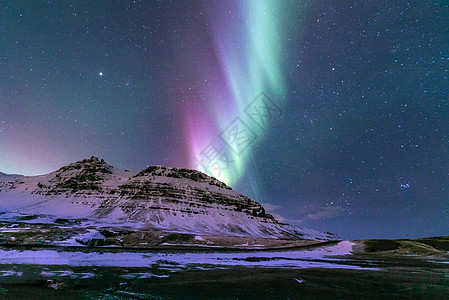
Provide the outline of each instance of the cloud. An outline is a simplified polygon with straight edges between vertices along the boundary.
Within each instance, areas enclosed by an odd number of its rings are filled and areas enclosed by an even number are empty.
[[[330,207],[324,207],[317,211],[317,212],[306,215],[306,219],[313,220],[328,219],[332,219],[340,217],[343,213],[344,209],[340,207],[328,206]]]
[[[263,203],[262,205],[267,213],[272,215],[276,220],[282,223],[299,224],[309,220],[335,219],[343,215],[345,210],[341,207],[331,206],[322,207],[318,209],[314,212],[306,215],[301,219],[292,219],[281,216],[277,211],[284,207],[277,205],[269,203]]]
[[[281,206],[269,203],[263,203],[260,205],[262,205],[267,213],[272,215],[278,222],[285,223],[300,223],[304,220],[299,220],[291,219],[281,216],[280,214],[275,212],[276,211],[283,208]]]
[[[287,218],[283,217],[280,215],[276,213],[270,213],[278,222],[285,223],[290,223],[290,220]]]
[[[270,213],[274,211],[283,208],[280,206],[269,203],[263,203],[260,205],[262,205],[267,213]]]

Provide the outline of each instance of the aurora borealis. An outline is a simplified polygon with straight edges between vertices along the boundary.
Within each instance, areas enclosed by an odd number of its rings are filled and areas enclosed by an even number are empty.
[[[0,1],[0,172],[33,175],[51,172],[66,164],[94,155],[119,168],[140,170],[150,165],[197,168],[224,181],[240,192],[264,204],[268,211],[285,221],[316,229],[334,232],[348,238],[395,237],[415,237],[448,234],[449,222],[449,93],[448,76],[449,48],[447,34],[448,7],[439,1],[382,1],[368,2],[237,0],[223,1]]]
[[[191,168],[196,168],[222,180],[231,185],[236,184],[246,176],[251,176],[246,173],[253,155],[251,149],[256,141],[269,129],[269,123],[278,112],[285,96],[285,87],[282,69],[284,63],[282,57],[282,19],[283,5],[270,0],[264,1],[230,2],[209,7],[205,4],[206,18],[212,37],[213,54],[218,60],[217,64],[210,72],[206,71],[207,78],[215,78],[213,82],[204,89],[202,102],[196,103],[192,110],[186,113],[189,120],[187,141],[190,141],[191,148],[189,157],[194,158]],[[211,114],[211,118],[192,121],[197,114],[200,107],[208,110]],[[264,127],[250,120],[253,115],[263,118]],[[244,110],[253,107],[260,110],[248,112]],[[277,100],[269,99],[265,92]],[[263,99],[256,100],[260,96],[265,98]]]

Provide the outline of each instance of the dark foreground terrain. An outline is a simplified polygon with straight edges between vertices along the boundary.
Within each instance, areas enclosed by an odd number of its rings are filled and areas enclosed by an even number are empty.
[[[205,267],[205,270],[187,270],[172,273],[174,266],[166,269],[97,267],[81,267],[26,265],[0,265],[0,299],[7,299],[449,299],[449,264],[414,257],[404,258],[383,258],[364,256],[353,256],[345,263],[355,266],[360,266],[368,269],[359,270],[332,268],[312,268],[300,269],[276,268],[232,267],[225,269]]]
[[[188,249],[144,249],[124,250],[119,248],[79,247],[75,248],[33,247],[28,246],[0,247],[0,299],[237,299],[449,299],[449,237],[434,237],[422,239],[343,241],[290,249],[259,250]]]

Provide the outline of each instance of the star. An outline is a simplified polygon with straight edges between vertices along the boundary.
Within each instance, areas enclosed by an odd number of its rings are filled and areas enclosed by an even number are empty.
[[[103,72],[99,72],[99,76],[103,76]]]
[[[408,183],[401,183],[400,186],[401,190],[404,190],[410,188],[410,184]]]

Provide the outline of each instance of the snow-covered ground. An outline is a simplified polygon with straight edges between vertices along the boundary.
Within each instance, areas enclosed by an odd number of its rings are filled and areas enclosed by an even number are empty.
[[[0,250],[0,264],[27,264],[50,265],[85,266],[132,267],[155,267],[169,271],[177,271],[185,269],[198,269],[224,267],[239,266],[289,268],[336,268],[367,269],[345,263],[345,258],[334,257],[351,254],[354,243],[348,241],[344,241],[332,246],[326,246],[309,250],[275,251],[221,252],[194,252],[174,251],[130,252],[109,253],[105,252],[101,253],[95,252],[90,253],[49,250],[41,250],[37,251],[29,250],[22,251],[14,250]]]

